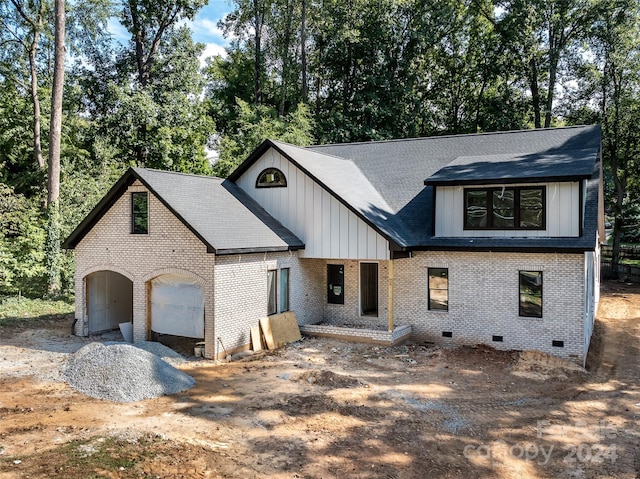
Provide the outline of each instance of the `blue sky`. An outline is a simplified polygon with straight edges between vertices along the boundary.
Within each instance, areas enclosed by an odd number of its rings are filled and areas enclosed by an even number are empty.
[[[224,47],[228,44],[227,40],[223,38],[222,32],[217,26],[217,22],[232,10],[232,5],[229,0],[209,0],[209,4],[202,8],[195,19],[190,26],[193,33],[193,37],[196,42],[204,43],[206,47],[203,57],[212,56],[216,54],[225,54]]]
[[[201,58],[203,60],[207,57],[215,55],[225,55],[224,47],[228,45],[228,41],[223,37],[222,32],[217,26],[218,21],[233,9],[230,0],[209,0],[209,4],[202,8],[193,22],[186,22],[190,27],[192,31],[194,41],[202,43],[206,45],[205,51]],[[129,41],[129,34],[115,17],[108,22],[108,30],[113,36],[114,40],[123,43]]]

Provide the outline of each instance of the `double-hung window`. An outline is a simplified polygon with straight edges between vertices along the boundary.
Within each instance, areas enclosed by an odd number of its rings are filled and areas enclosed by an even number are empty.
[[[267,314],[272,315],[277,313],[277,270],[268,270],[268,307]]]
[[[468,230],[483,230],[487,229],[506,230],[538,230],[545,229],[545,188],[541,186],[534,187],[508,187],[470,188],[464,190],[464,228]]]
[[[280,271],[280,312],[289,311],[289,268],[281,268]]]

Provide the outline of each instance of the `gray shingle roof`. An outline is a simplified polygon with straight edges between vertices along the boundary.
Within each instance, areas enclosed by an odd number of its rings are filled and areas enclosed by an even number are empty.
[[[460,156],[443,168],[425,180],[425,184],[432,185],[463,184],[486,184],[490,182],[502,182],[506,183],[555,180],[567,179],[572,180],[589,178],[592,173],[594,160],[598,153],[598,147],[587,149],[537,153],[517,153],[490,155]]]
[[[423,182],[457,160],[461,162],[463,157],[475,157],[484,156],[493,163],[503,155],[513,157],[522,155],[524,160],[553,154],[554,164],[565,177],[567,167],[563,167],[567,152],[579,150],[597,150],[600,146],[600,126],[591,126],[543,129],[433,137],[375,142],[313,146],[308,148],[316,152],[348,159],[354,162],[396,213],[408,205],[422,190]],[[534,163],[522,167],[523,173],[540,171],[546,173],[548,163]],[[591,174],[595,157],[588,160],[587,177]]]
[[[573,127],[434,137],[387,141],[313,146],[304,148],[268,140],[229,177],[234,182],[268,147],[274,147],[324,187],[389,240],[403,248],[463,247],[467,248],[530,247],[540,244],[544,248],[566,249],[588,247],[595,245],[596,218],[592,224],[587,221],[591,211],[585,213],[585,232],[582,243],[574,238],[516,239],[479,239],[472,243],[467,239],[433,238],[433,185],[454,183],[465,184],[564,181],[591,178],[598,166],[601,133],[599,126]],[[588,186],[587,196],[597,196],[597,174]],[[597,214],[597,201],[586,205]]]
[[[68,238],[64,243],[65,247],[73,248],[135,179],[139,179],[168,208],[207,246],[208,251],[221,255],[248,252],[282,251],[300,249],[305,246],[297,237],[271,216],[234,183],[217,178],[138,168],[130,168],[89,215]]]

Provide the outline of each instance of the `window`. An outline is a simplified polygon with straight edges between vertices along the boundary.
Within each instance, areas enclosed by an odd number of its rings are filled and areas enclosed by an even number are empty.
[[[280,268],[279,281],[280,279],[279,288],[280,308],[278,311],[278,277],[277,270],[268,270],[268,301],[267,314],[272,315],[281,312],[289,311],[289,268]]]
[[[277,285],[276,281],[277,271],[275,270],[268,270],[268,308],[267,315],[272,315],[277,313]]]
[[[333,304],[344,304],[344,265],[337,265],[331,264],[327,266],[328,303]]]
[[[519,316],[541,318],[542,316],[542,287],[543,283],[541,271],[519,271]]]
[[[448,311],[448,268],[428,268],[428,294],[429,310],[439,310]]]
[[[284,268],[280,270],[280,312],[284,312],[289,310],[289,268]]]
[[[464,189],[465,203],[464,229],[514,229],[537,230],[545,228],[545,187],[494,187],[496,188],[470,189]]]
[[[132,234],[148,234],[148,196],[147,192],[134,192],[132,195]]]
[[[256,183],[256,188],[281,187],[286,187],[287,185],[286,178],[280,170],[276,168],[267,168],[261,172],[258,176]]]

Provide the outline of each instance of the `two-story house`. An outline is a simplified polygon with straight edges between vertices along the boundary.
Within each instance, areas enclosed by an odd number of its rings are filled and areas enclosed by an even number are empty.
[[[368,337],[358,332],[370,329],[372,342],[384,336],[391,344],[409,335],[423,340],[459,344],[488,344],[500,349],[536,349],[584,363],[588,349],[599,292],[599,242],[604,238],[599,126],[589,126],[304,147],[266,140],[226,180],[135,168],[129,170],[64,243],[76,251],[76,334],[86,334],[116,327],[119,322],[132,320],[135,339],[146,339],[152,332],[205,339],[205,356],[212,357],[249,347],[249,332],[262,316],[293,310],[303,331],[320,334],[334,326],[349,326],[353,337]]]

